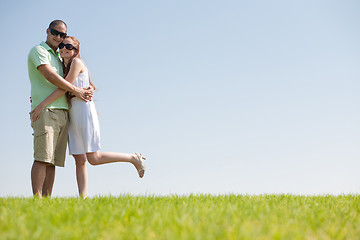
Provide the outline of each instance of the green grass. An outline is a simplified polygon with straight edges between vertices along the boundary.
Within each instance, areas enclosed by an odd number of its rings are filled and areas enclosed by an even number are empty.
[[[83,200],[78,198],[49,198],[45,199],[25,198],[0,198],[0,239],[207,239],[332,239],[360,239],[360,195],[320,196],[268,195],[251,196],[247,195],[201,195],[179,196],[135,196],[126,195],[118,197],[96,197]]]

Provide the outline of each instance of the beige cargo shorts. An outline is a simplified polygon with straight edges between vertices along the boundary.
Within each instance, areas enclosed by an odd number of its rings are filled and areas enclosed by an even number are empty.
[[[31,121],[31,125],[33,129],[34,143],[34,160],[51,164],[57,166],[64,167],[66,155],[66,151],[68,138],[68,110],[64,109],[44,109],[39,119],[35,121],[36,122]],[[31,112],[30,115],[31,118]]]

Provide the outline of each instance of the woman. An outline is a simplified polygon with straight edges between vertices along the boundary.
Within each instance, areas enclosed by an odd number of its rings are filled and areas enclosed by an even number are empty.
[[[140,178],[144,177],[145,169],[144,158],[140,153],[129,154],[113,152],[106,152],[100,153],[100,137],[99,124],[94,102],[90,100],[86,102],[73,96],[68,96],[70,100],[69,120],[69,153],[75,158],[76,166],[76,174],[79,192],[80,197],[86,198],[88,193],[87,185],[88,185],[86,164],[86,160],[93,165],[98,165],[115,162],[128,162],[133,164],[137,170]],[[94,85],[90,81],[88,70],[86,66],[80,57],[80,42],[74,37],[67,36],[59,46],[60,54],[63,60],[64,68],[64,73],[65,79],[76,86],[86,88],[91,87],[95,89]],[[47,105],[63,95],[65,91],[61,89],[57,89],[32,111],[37,114],[32,114],[32,120],[36,121]]]

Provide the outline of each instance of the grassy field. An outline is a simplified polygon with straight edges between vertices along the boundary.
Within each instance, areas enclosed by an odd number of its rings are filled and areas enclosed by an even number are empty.
[[[0,239],[207,239],[333,239],[360,239],[360,195],[322,196],[266,195],[251,196],[245,195],[200,195],[178,196],[137,196],[125,195],[117,197],[112,196],[91,198],[83,200],[78,198],[54,198],[50,199],[20,198],[0,198]]]

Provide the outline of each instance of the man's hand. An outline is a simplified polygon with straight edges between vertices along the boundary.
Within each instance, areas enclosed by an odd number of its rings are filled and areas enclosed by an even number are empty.
[[[88,94],[87,97],[88,95],[88,100],[91,101],[93,100],[93,94],[95,89],[91,86],[87,88],[83,88],[86,90],[88,90]]]
[[[86,102],[91,101],[93,92],[93,90],[85,89],[77,87],[76,86],[73,92],[74,96],[79,98]]]

